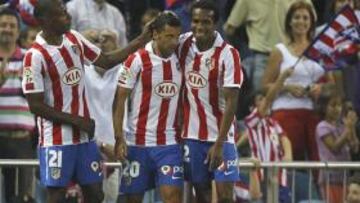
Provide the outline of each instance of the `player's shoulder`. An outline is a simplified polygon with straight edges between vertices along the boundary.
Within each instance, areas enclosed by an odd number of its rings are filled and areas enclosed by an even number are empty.
[[[43,58],[43,56],[39,50],[39,48],[38,50],[34,44],[33,46],[26,50],[27,49],[22,49],[21,51],[25,58],[26,57],[31,57],[32,60],[39,58],[41,58],[39,59]]]
[[[146,55],[146,50],[143,48],[140,49],[133,53],[128,56],[126,60],[122,63],[122,65],[128,68],[129,68],[136,65],[140,64],[139,61],[140,63],[142,56],[143,58],[145,53]]]
[[[239,55],[239,53],[237,49],[232,45],[225,41],[222,43],[224,43],[224,47],[222,51],[223,55],[227,56],[230,55],[235,54]]]
[[[72,29],[69,30],[69,31],[65,33],[66,36],[71,35],[75,36],[76,38],[83,37],[83,35],[77,31]]]
[[[187,32],[182,34],[181,34],[179,38],[179,43],[182,44],[189,40],[192,40],[193,34],[192,32]]]

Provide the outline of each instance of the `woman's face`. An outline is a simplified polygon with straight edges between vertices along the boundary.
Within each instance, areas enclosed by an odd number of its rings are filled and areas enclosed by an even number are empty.
[[[291,19],[290,24],[291,30],[293,35],[307,35],[310,29],[311,25],[311,19],[309,11],[303,8],[299,8],[301,9],[296,10],[293,15]]]
[[[334,97],[332,98],[331,98],[327,106],[326,113],[328,118],[331,118],[332,120],[336,120],[340,118],[342,110],[342,102],[340,98],[338,97]]]

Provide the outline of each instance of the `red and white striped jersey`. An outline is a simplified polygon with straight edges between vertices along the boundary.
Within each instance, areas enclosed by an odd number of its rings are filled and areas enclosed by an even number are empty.
[[[124,63],[120,70],[119,83],[120,87],[132,89],[129,104],[127,107],[127,113],[124,128],[126,139],[129,145],[146,146],[150,146],[169,145],[177,143],[177,139],[180,135],[180,130],[177,124],[179,98],[182,81],[182,76],[177,56],[174,54],[167,58],[161,58],[153,52],[152,43],[154,42],[149,42],[144,49],[141,49],[129,57]]]
[[[257,108],[255,108],[250,115],[248,115],[245,119],[246,130],[249,137],[249,141],[252,153],[252,156],[256,158],[261,161],[267,162],[274,161],[282,161],[284,154],[280,139],[282,136],[286,136],[283,130],[276,120],[274,120],[270,117],[262,117],[259,113]],[[279,181],[281,185],[286,186],[287,182],[286,173],[286,169],[279,170]],[[260,180],[264,179],[263,178],[263,173],[260,174]]]
[[[237,50],[223,40],[219,33],[216,33],[217,36],[213,45],[209,50],[202,52],[199,51],[195,43],[195,39],[191,32],[183,34],[180,38],[180,45],[178,51],[179,60],[185,76],[184,101],[184,128],[182,137],[186,139],[193,139],[205,141],[215,142],[219,134],[220,125],[225,108],[225,99],[222,92],[222,88],[240,88],[243,80],[240,57]],[[233,124],[229,130],[227,142],[234,143],[235,127]]]
[[[95,61],[100,54],[100,50],[88,41],[80,34],[75,31],[69,31],[63,35],[63,43],[59,46],[50,45],[42,38],[41,33],[37,35],[35,42],[25,55],[22,87],[25,94],[38,93],[43,92],[45,103],[55,109],[55,110],[83,117],[89,117],[89,112],[85,95],[84,76],[84,63],[90,63]],[[40,135],[39,142],[40,146],[67,145],[88,142],[88,137],[86,133],[70,125],[57,123],[42,118],[38,118],[38,123]]]

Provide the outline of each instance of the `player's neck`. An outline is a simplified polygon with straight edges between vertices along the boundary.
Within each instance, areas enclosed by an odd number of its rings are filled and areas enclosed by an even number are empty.
[[[171,56],[172,53],[167,53],[166,51],[162,50],[161,50],[156,42],[155,41],[152,45],[153,50],[155,54],[163,58],[167,58]]]
[[[196,39],[196,45],[199,50],[200,51],[202,52],[207,50],[211,48],[213,45],[216,38],[216,34],[215,33],[208,38],[203,40]]]
[[[58,34],[57,34],[47,31],[44,30],[41,34],[41,35],[45,40],[47,43],[47,44],[55,46],[59,46],[61,45],[63,40],[63,36]]]

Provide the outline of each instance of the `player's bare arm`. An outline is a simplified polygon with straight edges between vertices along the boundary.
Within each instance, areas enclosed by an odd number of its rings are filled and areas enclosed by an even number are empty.
[[[55,123],[61,123],[75,126],[84,131],[88,133],[90,138],[92,138],[94,133],[95,124],[94,120],[72,115],[71,114],[58,111],[44,103],[44,97],[43,93],[33,93],[31,94],[26,94],[27,101],[28,101],[31,112],[40,117],[50,120]]]
[[[113,114],[113,119],[114,125],[113,123],[114,128],[115,138],[115,143],[114,152],[116,157],[120,160],[125,160],[125,159],[127,155],[126,142],[124,138],[122,130],[124,114],[125,104],[126,99],[128,98],[131,92],[131,90],[126,88],[120,87],[118,86],[114,101]]]
[[[237,107],[238,96],[239,90],[238,88],[223,88],[223,92],[225,99],[226,104],[225,105],[225,110],[222,119],[219,132],[219,135],[215,143],[210,149],[209,151],[207,160],[210,161],[209,167],[212,169],[216,168],[221,164],[222,160],[222,151],[223,144],[226,139],[226,137],[234,119],[234,115]]]
[[[94,65],[101,67],[105,69],[109,69],[123,62],[127,57],[138,49],[144,46],[147,42],[151,40],[151,32],[152,32],[150,28],[151,24],[151,23],[147,24],[143,32],[136,38],[129,43],[126,47],[122,49],[118,49],[114,51],[106,53],[102,53],[94,63]]]

